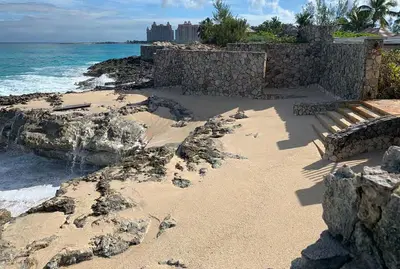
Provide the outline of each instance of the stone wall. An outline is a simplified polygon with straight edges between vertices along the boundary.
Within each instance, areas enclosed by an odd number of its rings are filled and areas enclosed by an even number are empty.
[[[314,244],[302,251],[302,258],[294,260],[291,269],[329,268],[346,269],[354,268],[371,269],[400,269],[400,186],[400,147],[393,146],[388,149],[384,155],[381,166],[375,167],[364,166],[362,173],[356,174],[347,166],[343,166],[333,173],[326,176],[324,181],[326,188],[322,202],[323,210],[323,218],[329,230],[321,234],[321,238]]]
[[[181,51],[181,55],[183,70],[182,88],[185,94],[198,94],[224,96],[239,96],[257,98],[262,98],[262,87],[264,82],[266,55],[262,52],[244,52],[222,51]]]
[[[387,116],[376,119],[360,123],[344,130],[333,134],[328,135],[325,141],[325,153],[324,158],[330,159],[334,161],[342,160],[360,153],[372,151],[379,149],[386,149],[392,145],[400,145],[400,118],[395,116]]]
[[[140,52],[141,59],[145,61],[152,61],[155,53],[156,53],[157,50],[165,48],[164,47],[164,46],[146,45],[141,45]]]
[[[337,96],[347,100],[356,99],[368,99],[375,98],[377,94],[380,62],[381,62],[380,49],[383,44],[382,39],[365,39],[364,43],[345,44],[335,43],[327,44],[322,47],[322,55],[321,60],[325,65],[324,70],[321,75],[319,83],[323,88]]]
[[[183,67],[182,58],[182,51],[176,50],[157,50],[157,52],[154,56],[154,83],[155,87],[174,86],[182,84]]]

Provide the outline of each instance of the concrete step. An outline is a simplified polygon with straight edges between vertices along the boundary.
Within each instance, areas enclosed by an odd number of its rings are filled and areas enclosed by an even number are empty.
[[[342,107],[341,107],[337,109],[338,112],[344,116],[349,120],[354,123],[358,123],[361,122],[366,121],[366,119],[358,114],[352,110],[348,108]]]
[[[331,118],[326,115],[322,114],[317,114],[315,115],[320,122],[326,129],[332,133],[335,133],[341,130],[341,129]]]
[[[325,147],[323,142],[319,139],[315,139],[312,141],[317,148],[318,151],[321,157],[322,159],[325,153]]]
[[[367,101],[361,101],[361,104],[370,110],[374,112],[379,115],[386,116],[384,115],[389,115],[391,114],[387,112],[375,106],[374,106]]]
[[[343,115],[335,111],[328,111],[327,114],[339,127],[343,128],[347,128],[351,126],[352,124],[351,122],[346,119]]]
[[[329,131],[324,127],[322,125],[319,121],[311,125],[318,136],[320,140],[325,141],[326,137],[329,135]]]
[[[372,111],[364,106],[360,104],[350,104],[349,107],[358,114],[368,119],[372,119],[381,117],[382,116]]]

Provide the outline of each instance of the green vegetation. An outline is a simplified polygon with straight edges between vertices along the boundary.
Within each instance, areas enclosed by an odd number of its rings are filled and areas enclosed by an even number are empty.
[[[359,33],[343,31],[337,31],[334,33],[334,37],[341,38],[348,38],[365,37],[378,37],[378,35],[369,33],[362,33],[364,32]]]
[[[296,23],[300,27],[312,24],[324,26],[328,25],[337,26],[341,32],[346,32],[357,33],[372,27],[378,27],[383,28],[388,27],[394,32],[400,32],[400,12],[392,11],[398,4],[393,0],[368,0],[368,4],[359,6],[356,0],[350,5],[349,0],[335,0],[331,1],[323,0],[316,0],[305,5],[300,13],[296,14]]]
[[[378,88],[378,94],[377,99],[400,99],[400,50],[390,50],[388,51],[382,51],[382,60],[380,68],[380,72]]]
[[[270,32],[261,31],[259,32],[249,34],[247,38],[245,38],[244,42],[259,42],[278,43],[295,43],[297,42],[297,38],[292,36],[281,36],[283,37],[277,36],[277,35]]]
[[[256,32],[252,33],[249,33],[243,41],[246,42],[259,42],[280,43],[293,43],[297,42],[296,36],[290,36],[285,33],[288,28],[292,27],[296,28],[295,26],[282,23],[277,16],[271,18],[271,20],[266,20],[261,24],[257,26],[252,26],[251,29]]]
[[[200,23],[199,32],[199,36],[203,43],[214,44],[221,46],[226,46],[227,43],[232,43],[240,41],[244,39],[246,35],[246,31],[248,27],[246,20],[233,16],[228,5],[221,0],[217,0],[213,3],[215,10],[213,13],[213,19],[207,18]]]

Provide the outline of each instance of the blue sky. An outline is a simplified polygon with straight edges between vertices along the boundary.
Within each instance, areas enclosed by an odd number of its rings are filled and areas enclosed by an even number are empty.
[[[168,20],[175,28],[177,24],[186,21],[197,23],[206,17],[211,16],[213,8],[210,0],[80,0],[34,0],[30,2],[24,2],[20,0],[0,0],[0,42],[48,42],[111,41],[122,41],[136,39],[145,40],[145,29],[154,21],[165,24]],[[295,14],[307,0],[232,0],[227,1],[231,6],[233,13],[247,19],[251,25],[256,25],[274,16],[278,16],[283,22],[293,22]]]

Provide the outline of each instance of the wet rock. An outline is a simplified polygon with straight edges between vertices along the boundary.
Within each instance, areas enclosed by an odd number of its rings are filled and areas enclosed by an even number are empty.
[[[126,251],[129,247],[129,242],[126,241],[122,239],[118,236],[110,235],[103,235],[92,238],[90,243],[93,247],[93,251],[94,255],[108,258],[117,255]]]
[[[119,211],[136,206],[133,202],[124,197],[119,193],[115,192],[115,193],[100,197],[96,199],[96,203],[92,206],[93,216],[105,215],[110,213]]]
[[[41,249],[47,248],[52,242],[58,238],[58,236],[52,235],[54,236],[47,237],[40,240],[36,240],[26,246],[28,253],[31,253],[37,251]]]
[[[12,219],[11,212],[10,212],[6,209],[0,209],[0,226],[3,225],[8,222]]]
[[[238,119],[244,119],[249,117],[246,115],[244,111],[239,111],[235,114],[230,116],[231,118]]]
[[[181,268],[187,268],[187,265],[181,260],[170,259],[165,261],[160,261],[159,264],[162,265],[167,265],[172,267]]]
[[[144,239],[146,234],[147,234],[150,224],[150,220],[146,219],[130,220],[125,219],[121,221],[117,232],[122,239],[126,241],[131,245],[137,245],[141,243]]]
[[[324,231],[321,235],[320,239],[314,244],[309,246],[302,251],[302,258],[297,260],[292,263],[291,269],[337,269],[341,268],[344,264],[350,260],[350,255],[348,251],[337,241],[330,235],[328,231]]]
[[[82,215],[80,216],[74,220],[73,224],[74,222],[74,225],[78,228],[83,228],[87,222],[87,217],[89,216],[85,215]]]
[[[175,186],[181,188],[186,188],[190,186],[191,185],[191,181],[189,180],[178,177],[175,177],[172,181]]]
[[[59,253],[52,258],[46,265],[43,269],[57,269],[64,266],[67,266],[80,263],[81,262],[91,260],[93,257],[93,253],[91,249],[76,250],[72,249],[64,249]]]
[[[324,210],[323,213],[323,218],[328,227],[331,234],[335,236],[340,235],[346,243],[349,240],[354,228],[354,226],[358,219],[357,215],[360,197],[358,195],[356,189],[356,182],[357,180],[354,174],[349,167],[343,166],[337,170],[334,174],[327,175],[324,181],[326,188],[323,199],[322,205]]]
[[[164,218],[164,220],[160,223],[159,227],[159,231],[157,235],[157,238],[168,229],[175,227],[177,225],[177,221],[170,215],[168,215],[168,216]]]
[[[51,200],[46,201],[39,205],[28,210],[27,213],[29,214],[41,212],[62,212],[65,214],[73,214],[75,211],[75,201],[73,198],[65,196],[60,196],[62,197],[56,197],[49,199]]]

